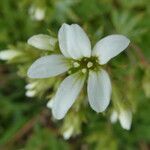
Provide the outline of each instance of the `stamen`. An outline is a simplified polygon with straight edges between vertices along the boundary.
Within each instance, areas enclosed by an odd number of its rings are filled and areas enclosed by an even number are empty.
[[[90,68],[94,65],[93,64],[92,62],[88,62],[87,65],[88,68]]]
[[[75,68],[79,67],[81,65],[77,62],[74,62],[73,65]]]
[[[80,71],[83,71],[81,72],[85,74],[87,71],[87,70],[88,69],[84,68]]]

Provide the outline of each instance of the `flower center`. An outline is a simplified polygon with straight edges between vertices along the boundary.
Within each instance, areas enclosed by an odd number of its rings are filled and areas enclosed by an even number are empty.
[[[69,70],[68,73],[71,74],[76,72],[80,70],[81,72],[85,74],[86,73],[90,70],[94,70],[98,68],[100,66],[98,62],[98,58],[96,57],[91,57],[89,58],[85,57],[79,60],[76,60],[72,61],[72,66]]]

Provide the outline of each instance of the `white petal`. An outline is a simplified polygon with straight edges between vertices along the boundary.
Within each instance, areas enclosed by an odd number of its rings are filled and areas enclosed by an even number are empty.
[[[28,73],[27,73],[30,78],[44,78],[56,76],[67,71],[69,68],[69,67],[65,61],[65,60],[64,56],[60,55],[48,55],[50,56],[45,56],[40,58],[33,63],[28,70]]]
[[[118,112],[117,111],[113,111],[110,117],[111,124],[112,123],[116,123],[118,118]]]
[[[52,111],[54,118],[58,119],[62,119],[70,108],[76,99],[80,92],[84,84],[85,77],[79,73],[78,72],[74,74],[73,74],[68,77],[63,81],[58,89],[58,90],[55,96],[53,106]]]
[[[122,127],[123,128],[127,130],[130,130],[132,121],[132,112],[128,110],[121,110],[120,114],[119,115],[119,120]]]
[[[110,35],[100,40],[95,46],[93,50],[92,55],[94,55],[95,57],[95,55],[99,57],[99,60],[100,64],[104,64],[108,62],[110,59],[114,57],[120,53],[125,49],[126,49],[130,42],[130,40],[124,36],[122,35]]]
[[[111,83],[108,75],[107,72],[101,69],[99,72],[90,71],[89,73],[88,84],[87,91],[88,89],[88,95],[89,103],[93,110],[95,110],[97,112],[101,112],[105,111],[105,110],[109,104],[110,103],[111,89]]]
[[[29,38],[27,42],[28,42],[28,44],[36,48],[44,50],[53,50],[57,41],[56,39],[48,35],[40,34],[36,35],[35,35]]]
[[[2,50],[0,53],[0,59],[3,60],[10,60],[22,54],[21,52],[14,50]]]
[[[35,13],[34,16],[35,20],[40,21],[44,19],[45,15],[45,10],[40,8],[36,8],[38,9],[35,9]]]
[[[58,34],[59,44],[61,50],[64,56],[69,57],[76,59],[78,59],[84,57],[90,57],[91,53],[91,46],[90,41],[88,37],[84,31],[79,25],[75,24],[70,25],[66,24],[63,24],[60,29]]]

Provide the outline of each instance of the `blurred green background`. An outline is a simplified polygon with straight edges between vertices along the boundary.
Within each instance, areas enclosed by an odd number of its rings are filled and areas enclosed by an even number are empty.
[[[70,24],[75,23],[80,24],[85,30],[94,44],[98,40],[106,35],[116,33],[124,34],[131,40],[131,44],[126,53],[122,54],[116,59],[109,63],[109,67],[112,68],[112,79],[117,88],[113,92],[112,100],[116,100],[127,99],[127,104],[132,109],[133,115],[133,120],[132,127],[130,131],[123,130],[118,123],[114,125],[110,123],[109,118],[110,114],[102,114],[98,115],[89,108],[85,109],[87,114],[86,118],[77,115],[77,128],[76,136],[74,136],[68,140],[63,140],[61,126],[67,122],[71,123],[71,119],[57,122],[51,119],[51,111],[46,108],[47,99],[39,95],[34,98],[25,97],[25,86],[28,80],[25,74],[24,68],[27,68],[35,58],[31,60],[21,58],[20,60],[12,61],[0,61],[0,150],[75,150],[149,150],[150,148],[150,89],[150,68],[149,64],[150,52],[150,4],[149,0],[0,0],[0,51],[11,48],[23,51],[28,47],[26,43],[27,39],[33,35],[41,33],[49,33],[56,37],[59,27],[65,22]]]

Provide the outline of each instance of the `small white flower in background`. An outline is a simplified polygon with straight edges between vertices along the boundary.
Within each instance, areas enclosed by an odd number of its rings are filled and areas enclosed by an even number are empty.
[[[4,50],[0,51],[0,59],[3,60],[10,60],[22,54],[21,52],[14,50]]]
[[[42,21],[45,17],[45,10],[44,9],[33,6],[32,5],[29,9],[29,14],[33,20],[40,21]]]
[[[79,25],[75,24],[70,25],[66,24],[63,24],[60,29],[58,33],[58,38],[60,50],[63,54],[54,54],[47,56],[42,57],[37,60],[32,64],[27,73],[30,78],[44,78],[53,77],[66,72],[70,74],[67,78],[63,80],[56,94],[53,98],[52,111],[54,118],[58,119],[62,119],[73,104],[77,98],[85,82],[86,77],[88,76],[87,83],[87,91],[89,103],[92,109],[98,112],[102,112],[106,109],[110,102],[111,92],[111,84],[109,76],[107,72],[102,69],[102,65],[107,63],[110,59],[114,57],[123,51],[129,45],[130,41],[125,36],[121,35],[110,35],[102,39],[94,46],[93,50],[91,49],[91,45],[90,41],[88,37],[84,31]],[[40,36],[39,39],[39,45],[43,45],[43,41]],[[49,42],[44,42],[48,44],[44,46],[49,46]],[[37,40],[38,36],[37,34],[35,42]],[[34,39],[32,36],[32,42]]]
[[[26,91],[27,90],[25,94],[27,97],[34,97],[35,96],[37,92],[36,92],[35,88],[38,84],[38,82],[32,82],[34,83],[30,83],[25,86]]]
[[[118,119],[123,129],[130,130],[132,122],[132,112],[130,110],[124,109],[122,109],[118,112],[114,110],[111,115],[110,117],[110,121],[113,123],[116,123]]]

